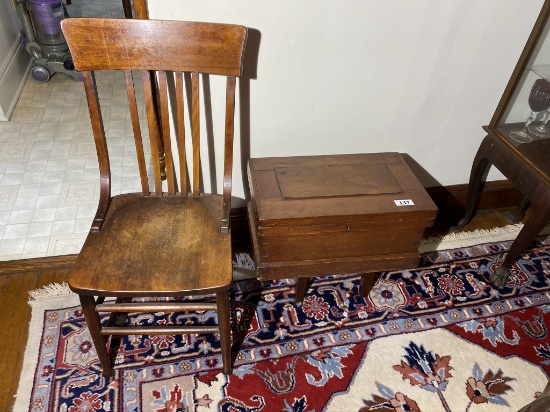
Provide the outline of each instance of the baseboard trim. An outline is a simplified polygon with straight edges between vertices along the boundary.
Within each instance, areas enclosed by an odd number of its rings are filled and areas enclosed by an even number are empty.
[[[14,111],[17,102],[25,84],[31,65],[31,61],[22,42],[17,38],[0,68],[0,121],[8,121]]]
[[[78,256],[79,255],[65,255],[61,256],[56,256],[8,261],[4,261],[0,262],[0,276],[5,275],[22,272],[39,271],[66,268],[71,268],[74,264]]]
[[[481,194],[476,209],[483,212],[502,210],[509,210],[518,206],[521,200],[522,196],[521,192],[507,180],[500,180],[498,181],[485,182],[482,187]],[[458,184],[460,185],[443,186],[427,188],[426,190],[439,209],[438,218],[446,218],[464,215],[467,196],[468,184]]]

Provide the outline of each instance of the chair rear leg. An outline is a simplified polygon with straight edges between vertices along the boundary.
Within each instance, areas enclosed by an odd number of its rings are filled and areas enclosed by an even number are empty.
[[[307,289],[309,278],[307,277],[298,277],[300,278],[296,278],[295,283],[296,292],[295,297],[295,302],[298,303],[302,303],[304,299]]]
[[[218,322],[220,334],[220,339],[222,355],[223,368],[223,372],[226,376],[232,373],[231,355],[231,341],[230,312],[229,291],[216,293],[218,313]]]
[[[365,298],[367,298],[368,297],[373,286],[375,277],[375,273],[363,273],[361,276],[360,291],[360,295]]]
[[[101,324],[99,316],[95,309],[96,303],[94,297],[92,296],[79,295],[79,297],[88,329],[90,333],[103,370],[103,375],[108,378],[113,375],[113,371],[106,345],[107,343],[107,338],[101,334]]]

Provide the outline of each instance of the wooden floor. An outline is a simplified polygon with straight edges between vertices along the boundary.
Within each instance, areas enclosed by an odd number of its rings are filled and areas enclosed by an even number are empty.
[[[25,347],[27,341],[31,310],[27,303],[29,291],[54,282],[60,283],[65,281],[67,274],[75,259],[75,256],[61,257],[8,262],[0,262],[0,318],[4,323],[4,338],[0,347],[0,359],[2,359],[2,366],[0,370],[0,411],[11,411],[18,385]],[[464,230],[487,229],[508,225],[503,212],[493,212],[476,216]],[[448,224],[444,222],[436,222],[429,235],[435,235],[448,233]]]
[[[64,257],[62,258],[40,259],[23,261],[5,262],[0,263],[0,318],[4,324],[4,337],[1,342],[0,349],[0,359],[2,359],[2,366],[0,370],[0,411],[11,411],[13,406],[18,385],[23,358],[28,335],[28,325],[30,321],[31,309],[27,302],[29,297],[28,292],[54,282],[63,283],[75,257]]]

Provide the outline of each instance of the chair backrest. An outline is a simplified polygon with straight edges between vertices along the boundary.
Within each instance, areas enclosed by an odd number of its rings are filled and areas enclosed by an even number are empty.
[[[121,70],[125,72],[126,85],[143,195],[169,196],[187,196],[187,166],[185,144],[184,73],[190,73],[191,87],[190,129],[192,137],[192,169],[191,191],[194,197],[199,197],[200,150],[199,99],[199,74],[223,75],[227,77],[226,92],[225,136],[222,222],[228,223],[230,209],[236,77],[241,75],[247,32],[245,27],[235,25],[191,22],[151,20],[69,18],[62,21],[62,28],[76,68],[82,72],[99,162],[101,185],[99,207],[92,229],[99,230],[111,198],[111,177],[108,152],[94,73],[99,70]],[[154,190],[150,190],[133,75],[132,70],[141,71],[147,124],[151,150]],[[175,77],[175,124],[177,147],[171,145],[168,86],[174,82]],[[165,157],[167,193],[163,193],[161,173],[162,166],[159,157]],[[173,151],[179,157],[179,173],[175,172]]]

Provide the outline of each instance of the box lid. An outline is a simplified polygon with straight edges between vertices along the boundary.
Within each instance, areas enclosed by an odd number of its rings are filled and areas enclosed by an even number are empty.
[[[318,224],[373,220],[379,222],[386,220],[413,219],[428,219],[433,221],[437,212],[437,208],[419,181],[399,153],[378,153],[374,154],[357,154],[268,158],[249,159],[248,174],[251,192],[252,204],[255,210],[259,227]]]

